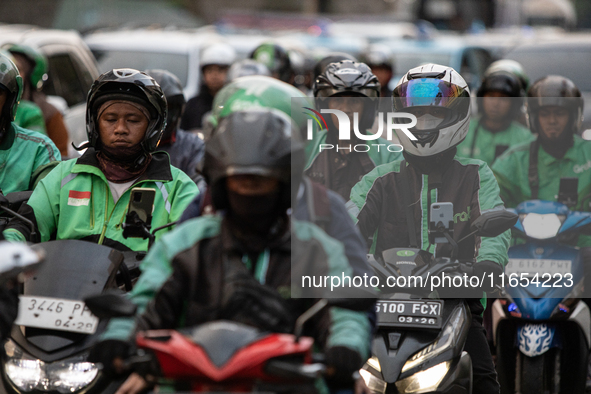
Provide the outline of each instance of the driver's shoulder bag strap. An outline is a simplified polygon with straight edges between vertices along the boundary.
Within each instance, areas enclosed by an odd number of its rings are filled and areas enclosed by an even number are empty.
[[[405,159],[400,165],[400,172],[402,183],[401,187],[403,199],[403,205],[406,209],[407,228],[409,233],[409,248],[418,248],[422,247],[418,243],[416,232],[416,225],[413,213],[414,211],[411,205],[411,191],[410,189],[411,185],[409,181],[407,164]]]
[[[531,199],[538,199],[539,187],[538,161],[539,143],[537,139],[530,143],[529,158],[528,179],[531,191]]]

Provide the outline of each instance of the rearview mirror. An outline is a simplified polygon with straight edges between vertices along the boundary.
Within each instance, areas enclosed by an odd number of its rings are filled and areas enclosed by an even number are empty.
[[[477,235],[485,237],[496,237],[512,227],[518,221],[518,215],[512,212],[502,209],[504,210],[495,210],[484,213],[473,222],[471,226],[471,231],[476,232]]]
[[[126,298],[121,294],[111,293],[105,293],[99,295],[87,297],[84,301],[86,305],[94,315],[101,319],[105,318],[126,317],[131,317],[135,315],[137,308],[137,306]]]

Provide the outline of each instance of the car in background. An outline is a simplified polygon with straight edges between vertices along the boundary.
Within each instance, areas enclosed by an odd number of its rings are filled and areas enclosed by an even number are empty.
[[[199,63],[200,50],[205,46],[219,39],[216,35],[208,32],[203,33],[193,30],[137,29],[119,29],[121,30],[98,31],[85,36],[84,39],[97,60],[101,72],[107,71],[114,68],[132,68],[140,70],[153,69],[165,69],[176,75],[183,85],[185,97],[188,99],[198,94],[201,77]]]
[[[495,59],[494,53],[488,48],[472,43],[468,37],[440,34],[433,37],[421,37],[414,39],[404,38],[380,41],[380,43],[387,46],[391,51],[393,58],[394,76],[390,83],[390,88],[393,88],[397,81],[409,70],[424,64],[433,63],[452,67],[462,75],[472,90],[477,89],[483,74],[486,69]]]
[[[565,33],[550,36],[540,41],[524,43],[515,47],[506,53],[504,57],[519,62],[524,68],[530,80],[530,85],[538,79],[551,74],[564,76],[572,80],[582,93],[585,101],[583,130],[591,128],[591,79],[589,75],[588,66],[591,62],[591,33]],[[587,134],[585,138],[591,138]]]
[[[86,139],[85,122],[85,104],[88,91],[92,83],[100,74],[94,57],[78,33],[74,31],[69,31],[39,28],[31,25],[0,25],[0,46],[11,44],[24,44],[37,48],[47,57],[49,67],[48,78],[43,87],[43,92],[48,95],[48,100],[63,112],[71,141],[78,145]],[[74,156],[73,150],[69,156]]]

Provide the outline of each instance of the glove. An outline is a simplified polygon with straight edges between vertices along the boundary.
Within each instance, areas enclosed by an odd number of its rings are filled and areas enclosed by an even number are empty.
[[[491,280],[490,276],[492,273],[492,285],[501,285],[501,277],[504,273],[503,267],[498,263],[491,261],[486,260],[479,262],[475,263],[473,267],[473,275],[478,277],[480,280],[484,276],[484,281],[481,285],[482,290],[487,292],[491,292],[497,287],[493,286],[491,288]]]
[[[89,354],[88,361],[95,363],[101,363],[103,366],[102,371],[108,376],[115,376],[122,372],[113,364],[116,359],[124,359],[128,358],[131,350],[131,344],[128,342],[120,340],[105,340],[95,344],[91,349]]]
[[[354,381],[353,374],[359,370],[363,366],[363,361],[358,352],[347,347],[343,346],[336,346],[329,348],[326,352],[326,362],[328,370],[332,372],[327,374],[327,379],[330,385],[335,388],[352,387]]]

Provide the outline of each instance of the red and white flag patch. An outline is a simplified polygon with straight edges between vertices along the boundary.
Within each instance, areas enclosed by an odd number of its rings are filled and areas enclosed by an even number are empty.
[[[85,192],[70,190],[69,192],[68,201],[68,205],[73,206],[88,206],[90,201],[91,196],[91,192]]]

